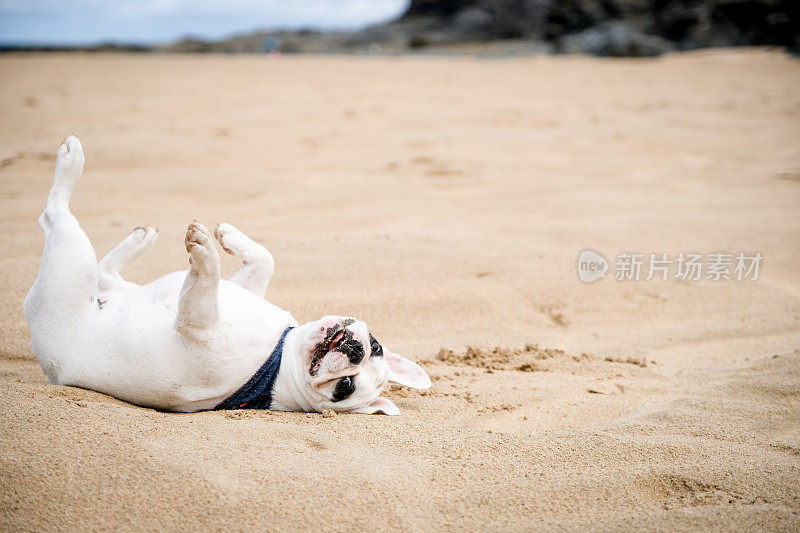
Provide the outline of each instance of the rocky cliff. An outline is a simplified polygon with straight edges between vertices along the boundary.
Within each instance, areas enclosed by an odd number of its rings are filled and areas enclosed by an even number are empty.
[[[777,45],[796,50],[800,47],[800,1],[796,0],[463,0],[412,0],[408,10],[399,20],[371,30],[377,34],[382,30],[387,35],[405,33],[410,47],[436,46],[446,43],[503,40],[538,40],[551,43],[556,51],[593,53],[599,55],[655,55],[669,50],[719,46],[754,45]]]

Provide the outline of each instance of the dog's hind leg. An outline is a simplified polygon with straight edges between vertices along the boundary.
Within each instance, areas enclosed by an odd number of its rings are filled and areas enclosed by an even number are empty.
[[[84,163],[84,157],[80,141],[71,135],[59,147],[53,183],[43,212],[39,218],[39,224],[45,234],[45,244],[38,275],[26,299],[25,305],[26,315],[35,315],[44,307],[49,312],[57,312],[68,316],[78,308],[95,306],[98,276],[96,256],[90,241],[69,209],[69,199],[80,178]]]
[[[76,321],[85,317],[86,313],[97,312],[98,269],[95,253],[90,241],[69,209],[69,199],[80,178],[84,163],[84,157],[81,145],[77,138],[70,136],[59,147],[53,182],[44,210],[39,219],[39,224],[45,234],[45,243],[38,275],[25,300],[24,306],[25,314],[30,326],[34,353],[43,361],[59,349],[48,344],[64,335],[68,338]],[[58,381],[57,372],[43,362],[42,367],[52,381]]]
[[[222,248],[228,253],[239,257],[244,264],[229,281],[241,286],[246,289],[263,298],[274,271],[274,261],[272,256],[266,248],[251,239],[233,226],[227,223],[222,223],[216,229],[215,234]]]
[[[216,323],[219,317],[218,302],[219,272],[220,272],[219,257],[214,244],[212,236],[204,226],[195,220],[188,228],[185,239],[186,250],[190,255],[191,268],[187,274],[181,292],[175,326],[175,330],[189,340],[203,340],[205,331]]]
[[[156,228],[152,226],[136,228],[98,263],[99,279],[98,285],[100,292],[138,285],[124,280],[121,275],[121,271],[132,261],[139,257],[155,242],[158,232]]]

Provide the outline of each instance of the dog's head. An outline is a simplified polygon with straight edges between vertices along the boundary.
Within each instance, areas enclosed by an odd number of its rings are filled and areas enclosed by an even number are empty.
[[[399,410],[391,400],[379,396],[389,381],[417,389],[428,389],[431,384],[430,378],[419,365],[386,349],[369,331],[365,323],[348,317],[327,316],[317,321],[306,324],[299,329],[300,356],[307,388],[318,412],[327,409],[345,412],[398,414]]]

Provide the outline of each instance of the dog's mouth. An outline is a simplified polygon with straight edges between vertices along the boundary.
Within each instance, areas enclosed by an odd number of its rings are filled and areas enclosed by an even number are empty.
[[[313,353],[309,370],[310,376],[315,376],[319,370],[322,361],[328,353],[337,349],[346,341],[346,328],[340,327],[329,328],[328,334],[325,339],[316,346]]]

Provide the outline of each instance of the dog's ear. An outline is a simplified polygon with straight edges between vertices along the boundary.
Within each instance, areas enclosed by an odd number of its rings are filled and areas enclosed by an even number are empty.
[[[428,389],[431,385],[431,381],[424,369],[417,364],[401,356],[384,349],[384,356],[389,368],[389,373],[388,380],[395,383],[417,389]]]
[[[354,413],[377,414],[382,413],[388,415],[398,415],[400,412],[399,408],[390,400],[382,397],[378,397],[367,405],[353,410]]]

